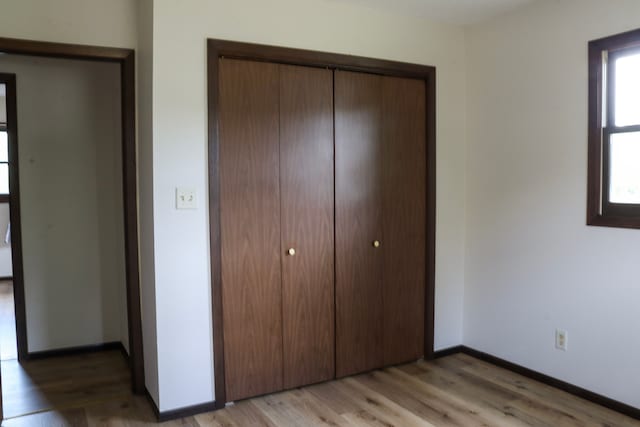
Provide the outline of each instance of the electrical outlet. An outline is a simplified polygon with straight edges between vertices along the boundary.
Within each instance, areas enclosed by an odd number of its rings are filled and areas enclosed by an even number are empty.
[[[568,334],[566,330],[557,329],[556,332],[555,345],[556,349],[562,350],[563,351],[567,351],[568,338]]]

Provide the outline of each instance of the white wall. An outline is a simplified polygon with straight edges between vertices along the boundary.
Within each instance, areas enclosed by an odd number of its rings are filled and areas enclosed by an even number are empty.
[[[27,318],[28,350],[32,352],[116,341],[127,344],[126,327],[124,253],[124,232],[121,171],[120,78],[118,64],[28,57],[24,56],[0,55],[0,72],[16,73],[17,88],[21,210],[24,278]]]
[[[586,226],[587,115],[587,41],[640,27],[640,3],[635,0],[558,0],[537,2],[528,7],[470,29],[467,34],[468,97],[467,239],[464,344],[640,408],[640,310],[640,264],[638,260],[640,231]],[[555,328],[568,330],[568,352],[554,350]]]
[[[12,277],[12,256],[10,243],[5,243],[6,233],[10,220],[9,209],[9,203],[0,203],[0,277]]]
[[[155,402],[159,402],[156,318],[156,306],[154,244],[153,167],[154,158],[153,147],[153,6],[153,0],[139,0],[137,14],[138,38],[137,62],[138,82],[137,86],[138,94],[138,161],[140,260],[142,296],[141,300],[142,308],[144,361],[145,379],[147,389]]]
[[[437,266],[436,349],[460,344],[462,336],[462,298],[464,278],[465,106],[464,36],[461,28],[431,24],[421,20],[358,6],[319,0],[279,0],[269,1],[193,0],[178,3],[170,0],[156,0],[154,4],[153,53],[153,144],[156,293],[158,334],[159,406],[162,411],[214,400],[213,376],[207,195],[206,38],[217,38],[351,54],[437,66],[438,77]],[[174,207],[175,186],[197,187],[200,209],[193,211],[177,211]]]
[[[1,0],[0,5],[2,12],[0,16],[0,36],[45,41],[131,48],[136,48],[136,0],[57,0],[53,1],[33,0]]]

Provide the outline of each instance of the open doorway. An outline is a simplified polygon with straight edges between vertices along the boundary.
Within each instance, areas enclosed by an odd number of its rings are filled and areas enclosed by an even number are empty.
[[[133,52],[128,50],[50,44],[0,38],[0,83],[4,91],[4,119],[0,118],[6,138],[8,154],[3,166],[2,143],[0,139],[0,224],[2,220],[2,172],[6,167],[8,191],[5,198],[10,217],[7,227],[12,229],[0,236],[0,264],[3,249],[8,250],[13,265],[5,287],[0,266],[0,350],[5,418],[72,405],[74,399],[98,398],[132,390],[138,394],[144,391],[139,293],[135,169]],[[79,75],[68,77],[76,87],[61,87],[54,77],[55,73],[80,67],[90,71],[90,78]],[[77,131],[83,127],[91,127],[92,132]],[[97,107],[87,116],[87,106]],[[39,140],[38,150],[34,150],[33,140]],[[24,108],[30,101],[31,105],[27,115]],[[18,146],[22,157],[18,162]]]
[[[6,101],[7,85],[0,82],[0,361],[14,360],[18,357],[16,337],[14,301],[13,281],[11,247],[10,224],[9,193],[9,164],[7,116]]]

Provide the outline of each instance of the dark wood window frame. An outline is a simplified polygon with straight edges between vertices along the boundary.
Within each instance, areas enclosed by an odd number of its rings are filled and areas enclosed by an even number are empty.
[[[587,225],[627,228],[640,228],[640,204],[627,204],[613,203],[609,201],[610,153],[610,135],[640,131],[640,124],[620,127],[615,126],[614,88],[616,83],[614,70],[616,58],[640,52],[640,29],[589,42],[589,90],[588,149],[588,181],[587,204]]]
[[[129,342],[129,363],[131,371],[131,382],[133,393],[144,394],[146,390],[145,385],[140,292],[137,190],[136,110],[136,93],[135,52],[131,49],[56,43],[0,37],[0,53],[116,63],[120,67],[121,90],[121,106],[122,126],[121,131],[123,164],[122,168],[123,186],[125,249],[125,264]],[[19,141],[17,129],[17,115],[15,81],[15,75],[4,75],[12,88],[7,90],[7,119],[10,136],[9,163],[13,165],[10,169],[10,212],[12,227],[12,246],[17,254],[21,254],[20,200],[18,162]],[[16,301],[16,317],[18,353],[19,359],[29,359],[26,338],[26,318],[22,261],[21,256],[13,257],[14,290]],[[83,348],[76,351],[85,351],[91,349]],[[71,354],[75,349],[67,349]]]
[[[426,164],[427,168],[426,199],[426,248],[425,261],[426,271],[424,345],[425,358],[430,359],[434,357],[435,266],[436,190],[436,73],[435,67],[354,56],[212,39],[209,38],[207,48],[208,117],[209,215],[210,225],[211,265],[215,390],[214,408],[223,408],[226,403],[224,365],[221,269],[220,200],[218,155],[219,151],[218,130],[218,62],[221,57],[335,69],[425,80],[426,88]]]

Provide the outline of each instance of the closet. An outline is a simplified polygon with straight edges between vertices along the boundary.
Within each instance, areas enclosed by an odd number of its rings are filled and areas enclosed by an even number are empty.
[[[217,96],[221,291],[226,401],[232,401],[418,359],[424,355],[426,212],[426,105],[424,80],[239,59],[219,58]]]
[[[426,176],[425,171],[425,89],[423,81],[352,72],[336,71],[335,78],[336,270],[336,373],[339,377],[420,358],[424,351],[425,215]]]
[[[330,70],[226,59],[220,61],[220,167],[221,247],[226,391],[228,399],[234,400],[330,379],[334,374],[334,268],[333,87],[333,76]]]

